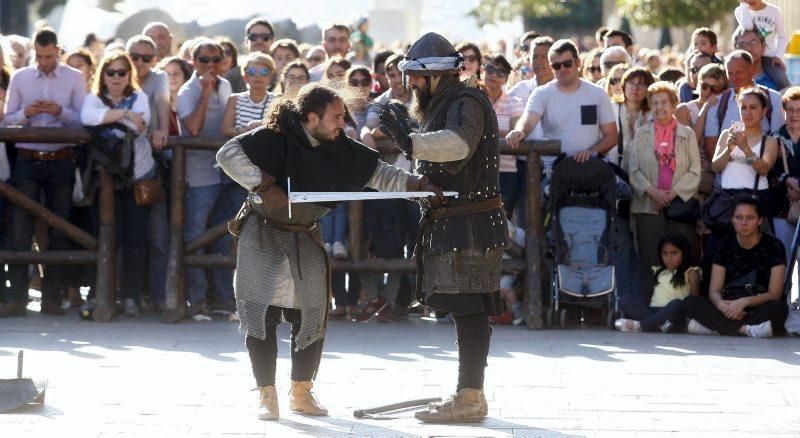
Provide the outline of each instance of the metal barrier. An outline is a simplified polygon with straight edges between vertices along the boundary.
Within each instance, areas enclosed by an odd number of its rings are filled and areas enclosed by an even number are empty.
[[[101,188],[98,201],[100,210],[100,231],[97,239],[65,221],[5,183],[0,183],[0,194],[61,231],[87,249],[80,251],[13,252],[0,250],[0,262],[12,264],[88,264],[97,266],[97,282],[96,287],[97,307],[94,313],[95,321],[109,321],[114,313],[114,287],[116,283],[114,268],[114,199],[113,186],[109,173],[102,171],[100,177]],[[190,267],[215,268],[235,268],[235,255],[195,254],[228,232],[225,223],[212,227],[190,242],[184,241],[186,175],[185,168],[187,149],[216,151],[228,139],[223,137],[169,137],[167,147],[172,149],[170,208],[169,226],[170,231],[164,320],[170,323],[177,323],[187,315],[185,268]],[[527,221],[526,232],[525,260],[503,260],[503,272],[525,274],[525,320],[528,327],[534,329],[543,328],[541,287],[546,287],[542,257],[545,243],[541,203],[541,155],[558,155],[561,143],[557,140],[524,141],[516,150],[501,144],[501,154],[527,156],[525,205]],[[349,230],[350,260],[334,260],[331,268],[336,271],[357,272],[416,272],[415,262],[407,259],[365,259],[361,236],[363,211],[362,201],[350,202],[349,217]],[[52,128],[0,128],[0,142],[21,142],[80,143],[88,141],[88,132],[82,129]],[[379,142],[379,150],[395,151],[394,146],[387,142]]]

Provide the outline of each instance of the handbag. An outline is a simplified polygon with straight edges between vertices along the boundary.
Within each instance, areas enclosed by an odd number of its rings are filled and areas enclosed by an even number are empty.
[[[137,206],[144,207],[148,207],[165,201],[166,197],[160,180],[158,177],[153,177],[139,180],[134,182],[134,199]]]
[[[766,290],[763,286],[756,284],[757,271],[754,269],[747,274],[733,280],[720,291],[722,298],[729,301],[757,295],[766,292]]]
[[[694,224],[700,216],[700,205],[698,200],[694,197],[685,202],[681,197],[676,197],[666,208],[665,213],[668,219],[678,222],[690,224]]]
[[[711,195],[702,206],[701,215],[703,221],[710,229],[720,229],[729,227],[735,201],[735,197],[719,188],[715,187]],[[765,144],[766,136],[762,136],[759,158],[763,157],[763,153],[766,148]],[[760,175],[756,172],[753,188],[753,195],[757,191]]]

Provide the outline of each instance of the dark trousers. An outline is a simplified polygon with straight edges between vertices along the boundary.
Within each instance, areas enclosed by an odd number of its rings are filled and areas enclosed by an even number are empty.
[[[491,330],[487,313],[469,315],[452,315],[455,323],[459,356],[459,369],[457,391],[466,388],[483,390],[484,376],[489,351]]]
[[[638,300],[631,300],[621,303],[626,317],[634,320],[638,320],[643,331],[652,332],[657,332],[665,322],[670,321],[673,325],[672,331],[680,331],[685,324],[685,320],[682,300],[677,299],[670,301],[665,307],[651,307]]]
[[[115,192],[116,237],[121,256],[119,274],[120,298],[131,298],[138,302],[141,292],[146,288],[148,256],[148,225],[150,208],[138,206],[135,202],[133,189],[128,189]]]
[[[335,301],[336,307],[349,306],[347,305],[354,306],[358,304],[361,288],[361,283],[360,278],[357,274],[349,273],[349,282],[346,281],[346,273],[342,272],[333,272],[331,276],[331,287],[333,296]]]
[[[267,311],[265,328],[266,336],[264,340],[253,337],[247,335],[245,341],[248,351],[254,376],[258,387],[274,386],[276,377],[277,345],[277,326],[281,320],[281,313],[285,320],[291,324],[291,358],[292,362],[291,377],[292,381],[312,381],[315,377],[320,363],[324,339],[320,339],[302,350],[297,350],[295,339],[300,330],[301,314],[300,309],[292,309],[270,306]]]
[[[33,200],[39,200],[40,193],[44,191],[45,207],[62,218],[68,219],[72,198],[72,192],[74,177],[74,164],[71,159],[47,161],[19,157],[16,161],[12,183],[15,188]],[[15,205],[11,208],[11,251],[31,251],[34,218],[20,207]],[[10,286],[5,297],[6,302],[25,302],[28,297],[28,267],[24,265],[11,265],[9,269]],[[60,292],[64,267],[57,265],[45,265],[42,283],[42,296],[44,301],[60,302]],[[70,248],[69,240],[64,234],[51,227],[48,250],[66,250]]]
[[[785,333],[784,325],[788,314],[788,305],[782,300],[765,302],[758,306],[746,309],[747,314],[744,319],[739,321],[726,318],[714,305],[710,300],[704,297],[689,296],[684,301],[684,310],[687,318],[694,319],[704,326],[721,334],[735,336],[743,325],[757,325],[767,321],[772,321],[773,335],[779,335]]]

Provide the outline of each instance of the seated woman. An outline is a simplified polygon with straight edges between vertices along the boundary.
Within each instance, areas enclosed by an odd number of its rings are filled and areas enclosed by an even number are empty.
[[[656,247],[657,239],[668,232],[683,234],[690,242],[692,251],[684,255],[691,261],[699,257],[699,241],[696,231],[696,218],[689,210],[682,216],[674,211],[691,209],[692,198],[696,197],[700,179],[700,155],[695,135],[690,128],[679,123],[674,116],[679,97],[676,87],[668,82],[661,81],[648,86],[647,97],[654,120],[637,129],[633,142],[625,151],[631,186],[633,190],[631,204],[631,222],[635,231],[637,252],[648,268],[659,264],[659,254]]]
[[[717,246],[713,261],[708,298],[691,295],[684,300],[684,311],[689,320],[687,329],[690,334],[746,335],[752,337],[769,337],[783,333],[788,307],[783,297],[784,277],[786,266],[784,247],[778,239],[761,231],[761,226],[765,218],[763,208],[758,199],[752,196],[743,196],[736,201],[732,218],[735,234],[727,236]]]
[[[616,330],[637,332],[644,331],[656,331],[660,330],[665,333],[680,330],[684,323],[682,300],[690,295],[695,296],[699,295],[700,289],[700,269],[690,264],[691,247],[689,241],[684,235],[675,233],[664,236],[658,243],[658,252],[660,259],[660,266],[653,266],[653,280],[655,284],[649,306],[644,305],[644,300],[632,300],[628,302],[623,302],[623,310],[631,319],[620,318],[615,323]]]

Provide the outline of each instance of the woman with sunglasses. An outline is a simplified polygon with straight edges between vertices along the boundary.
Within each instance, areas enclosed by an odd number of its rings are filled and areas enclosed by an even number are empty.
[[[139,315],[140,294],[145,287],[148,239],[142,237],[148,236],[148,222],[150,208],[137,205],[135,201],[133,183],[140,180],[155,177],[155,164],[150,143],[147,138],[147,128],[150,117],[150,109],[147,95],[139,89],[133,64],[126,52],[114,51],[103,57],[91,91],[86,97],[81,110],[81,122],[88,126],[98,126],[118,123],[124,125],[136,135],[133,145],[132,171],[131,181],[125,181],[123,188],[115,190],[115,201],[117,214],[118,246],[121,250],[122,259],[120,265],[126,267],[119,272],[120,296],[123,300],[125,314],[131,316]],[[117,131],[117,129],[109,127],[107,129]]]
[[[222,135],[230,137],[244,133],[261,126],[265,115],[268,111],[268,107],[274,98],[274,94],[268,91],[268,87],[272,84],[272,80],[275,74],[274,69],[275,65],[271,56],[258,52],[252,52],[247,58],[245,65],[241,67],[244,81],[248,86],[248,91],[233,94],[229,97],[220,128]]]
[[[585,54],[582,62],[583,70],[583,78],[595,84],[603,78],[602,73],[601,63],[600,61],[602,53],[602,49],[595,48]]]
[[[612,103],[620,103],[624,101],[624,95],[622,85],[621,86],[622,77],[626,71],[631,67],[628,63],[614,65],[610,70],[608,76],[605,80],[603,86]]]
[[[680,123],[693,129],[699,145],[702,143],[709,108],[715,106],[722,91],[729,87],[726,73],[722,65],[714,63],[705,65],[698,71],[696,92],[698,98],[687,102],[681,103],[676,110],[676,117]],[[699,193],[703,196],[709,195],[713,187],[714,174],[710,167],[710,158],[703,147],[700,151],[702,172]]]
[[[477,45],[471,42],[461,42],[454,48],[464,56],[464,69],[460,74],[460,79],[465,80],[475,75],[479,81],[481,78],[481,74],[480,70],[483,58],[480,50]]]

